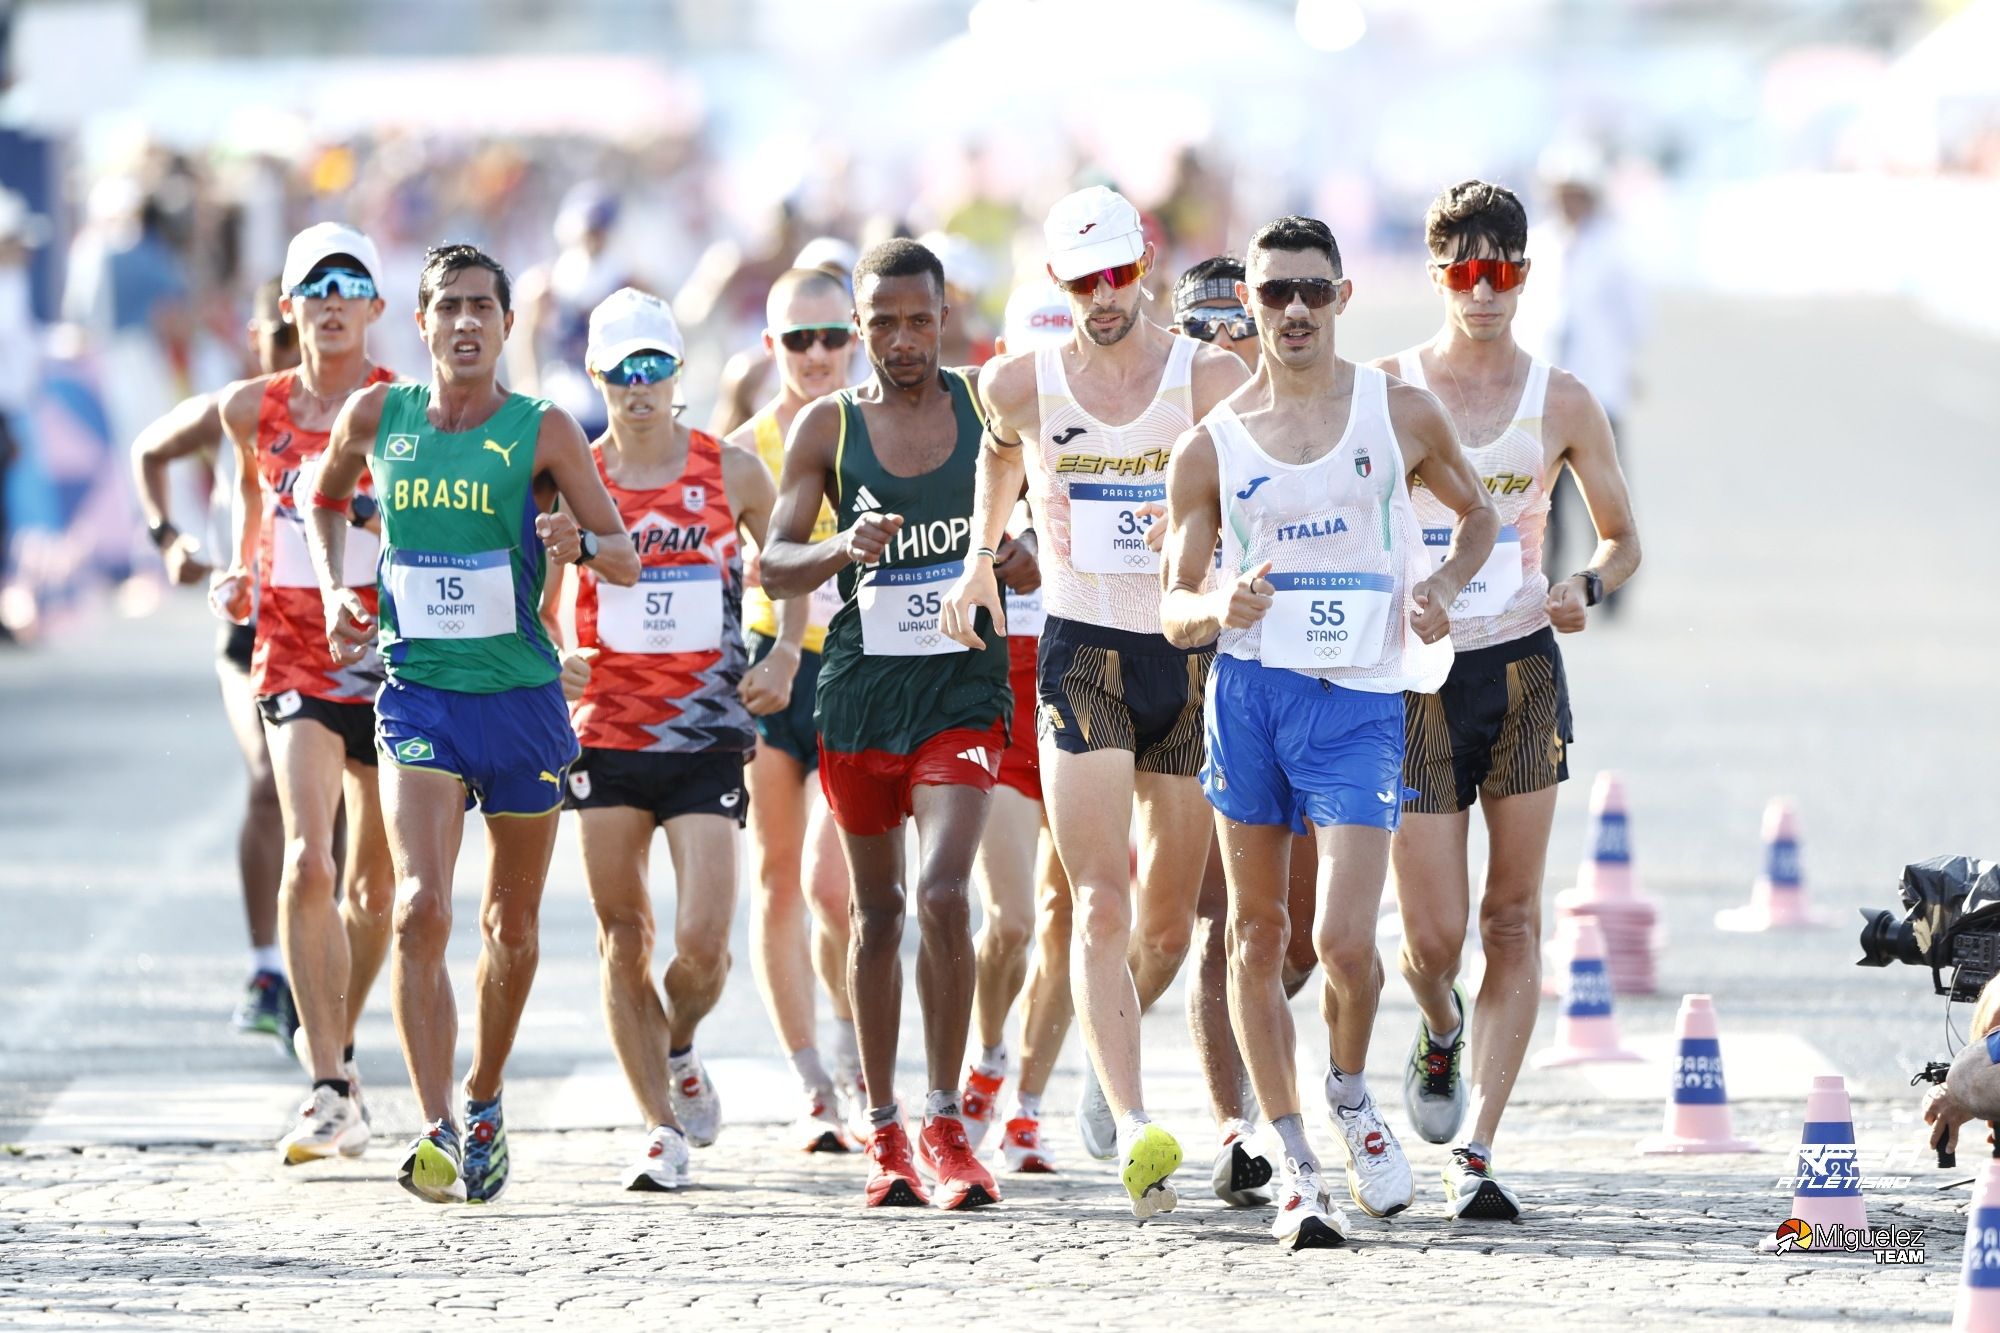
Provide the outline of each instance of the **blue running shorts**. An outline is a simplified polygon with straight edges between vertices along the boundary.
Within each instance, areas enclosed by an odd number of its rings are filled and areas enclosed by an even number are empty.
[[[580,752],[559,681],[480,695],[392,680],[383,685],[376,702],[378,750],[397,767],[439,772],[458,778],[466,787],[466,808],[481,807],[486,815],[541,815],[555,812],[564,802],[566,770]]]

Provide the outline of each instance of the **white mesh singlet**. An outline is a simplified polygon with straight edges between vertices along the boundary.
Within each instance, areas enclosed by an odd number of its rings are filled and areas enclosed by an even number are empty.
[[[1348,423],[1336,447],[1310,464],[1287,464],[1266,454],[1234,411],[1221,404],[1203,420],[1216,446],[1223,519],[1221,536],[1225,575],[1233,578],[1269,559],[1278,596],[1265,619],[1245,630],[1221,629],[1218,651],[1368,692],[1436,691],[1449,671],[1454,651],[1449,636],[1427,646],[1409,627],[1410,592],[1430,572],[1388,409],[1387,374],[1357,365]],[[1337,663],[1326,667],[1302,665],[1284,654]]]
[[[1164,476],[1175,442],[1193,426],[1191,368],[1199,343],[1176,336],[1153,400],[1133,422],[1112,428],[1099,421],[1074,400],[1064,371],[1061,346],[1041,348],[1035,357],[1041,435],[1027,452],[1030,495],[1047,556],[1042,563],[1044,598],[1048,614],[1101,627],[1148,634],[1161,634],[1159,556],[1144,545],[1145,524],[1135,512],[1147,500],[1165,504]]]
[[[1546,456],[1543,427],[1549,371],[1546,361],[1532,360],[1519,402],[1509,425],[1488,445],[1463,448],[1497,507],[1502,527],[1492,554],[1453,604],[1451,638],[1460,652],[1519,639],[1550,624],[1546,610],[1548,581],[1542,567],[1543,541],[1550,504],[1544,473]],[[1446,556],[1457,515],[1420,485],[1411,494],[1434,570]],[[1397,376],[1416,387],[1429,389],[1418,354],[1412,353],[1398,357]]]

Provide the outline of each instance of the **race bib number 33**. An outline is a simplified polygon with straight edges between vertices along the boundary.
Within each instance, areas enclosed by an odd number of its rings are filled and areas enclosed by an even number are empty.
[[[931,565],[878,568],[866,571],[856,593],[866,655],[921,656],[967,651],[965,646],[947,637],[941,630],[942,598],[963,569],[963,561],[954,560]]]
[[[507,550],[457,554],[396,550],[387,569],[386,590],[393,601],[398,635],[406,639],[474,639],[514,634],[516,629],[511,561]]]
[[[1263,665],[1295,669],[1368,668],[1380,661],[1394,592],[1394,579],[1384,574],[1336,572],[1328,573],[1272,573],[1268,577],[1276,593],[1261,625],[1260,656]]]
[[[716,564],[701,563],[642,568],[638,583],[628,588],[597,581],[598,639],[614,652],[656,654],[717,651],[721,646],[723,625],[722,571]]]
[[[1123,484],[1076,481],[1070,484],[1071,567],[1088,573],[1157,574],[1161,557],[1147,546],[1145,537],[1154,519],[1137,513],[1140,505],[1165,502],[1165,482]]]

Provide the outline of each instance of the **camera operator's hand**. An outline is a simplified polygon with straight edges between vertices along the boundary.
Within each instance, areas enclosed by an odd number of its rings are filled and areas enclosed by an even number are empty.
[[[1926,1124],[1934,1126],[1928,1140],[1931,1148],[1955,1153],[1960,1126],[1975,1117],[1944,1087],[1934,1085],[1926,1095],[1923,1108],[1923,1117]]]

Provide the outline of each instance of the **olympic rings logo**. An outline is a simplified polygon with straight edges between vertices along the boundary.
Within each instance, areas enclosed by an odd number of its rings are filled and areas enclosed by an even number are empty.
[[[935,632],[927,634],[920,634],[913,636],[915,642],[919,647],[926,648],[935,646],[940,640],[941,636]]]
[[[1341,655],[1341,649],[1327,645],[1322,645],[1315,648],[1315,655],[1323,659],[1331,659]]]
[[[1145,554],[1128,553],[1123,556],[1124,563],[1128,566],[1136,568],[1145,566],[1153,560],[1153,553],[1149,552]]]
[[[458,621],[447,621],[442,623],[440,627],[446,635],[456,635],[462,632],[464,625]]]

